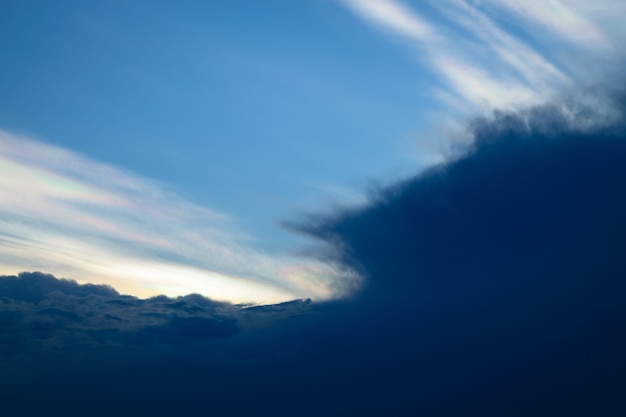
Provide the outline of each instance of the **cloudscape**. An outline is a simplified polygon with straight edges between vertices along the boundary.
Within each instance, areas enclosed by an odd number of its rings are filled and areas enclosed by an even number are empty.
[[[623,86],[624,5],[617,1],[577,2],[347,0],[257,3],[238,0],[229,4],[149,2],[94,4],[66,1],[55,4],[10,1],[0,5],[0,42],[9,62],[0,75],[0,209],[0,408],[6,416],[49,415],[473,416],[617,416],[626,414],[626,280],[626,90]]]
[[[626,324],[624,243],[626,198],[620,185],[626,180],[624,126],[612,126],[591,132],[569,131],[562,117],[548,108],[532,109],[527,118],[503,113],[493,121],[477,120],[474,127],[478,144],[466,156],[381,191],[369,206],[302,222],[299,229],[338,247],[325,256],[368,274],[368,284],[352,301],[312,304],[306,300],[256,308],[215,302],[196,294],[172,299],[162,296],[144,300],[118,294],[112,287],[78,284],[38,272],[2,278],[3,393],[17,410],[103,413],[130,412],[191,412],[207,404],[217,414],[308,415],[376,415],[387,412],[399,415],[456,415],[469,411],[474,415],[619,415],[624,411],[623,378],[626,367],[622,354],[626,341],[620,329]],[[95,411],[90,408],[95,401],[102,402]]]

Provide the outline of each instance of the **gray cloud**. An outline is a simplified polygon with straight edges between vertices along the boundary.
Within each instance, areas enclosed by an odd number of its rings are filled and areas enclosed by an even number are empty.
[[[48,274],[35,272],[9,276],[0,276],[0,362],[4,371],[4,378],[23,378],[49,373],[57,360],[67,365],[69,360],[77,370],[82,367],[102,369],[99,363],[80,364],[81,359],[102,352],[142,357],[173,352],[182,346],[192,350],[205,349],[209,351],[214,340],[236,337],[245,328],[251,331],[266,327],[278,320],[307,313],[309,303],[298,301],[263,307],[257,307],[217,302],[196,294],[172,298],[161,296],[145,299],[120,294],[109,286],[88,284],[80,285],[74,281],[56,278]]]

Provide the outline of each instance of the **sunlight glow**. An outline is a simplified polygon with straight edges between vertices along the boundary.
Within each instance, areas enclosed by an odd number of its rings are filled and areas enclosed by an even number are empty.
[[[144,297],[162,294],[172,296],[197,293],[219,300],[241,303],[274,303],[299,298],[325,300],[343,296],[357,287],[358,275],[312,259],[286,254],[269,255],[253,248],[249,238],[229,216],[192,203],[167,190],[165,186],[133,175],[66,150],[0,131],[0,260],[1,274],[14,274],[21,271],[35,269],[84,282],[109,284],[124,293]]]

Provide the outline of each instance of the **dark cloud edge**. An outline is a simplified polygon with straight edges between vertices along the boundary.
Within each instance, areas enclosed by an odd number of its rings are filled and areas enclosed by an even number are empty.
[[[615,82],[609,85],[598,83],[581,87],[578,92],[563,93],[544,104],[509,110],[496,109],[486,115],[470,117],[466,123],[466,133],[472,140],[452,144],[448,150],[443,161],[406,177],[389,182],[371,179],[365,191],[366,203],[356,207],[346,206],[338,203],[321,212],[301,212],[298,216],[280,223],[287,230],[316,242],[302,251],[306,255],[351,271],[356,271],[361,278],[352,293],[344,298],[356,298],[368,288],[371,274],[367,267],[361,262],[352,242],[343,232],[342,227],[354,219],[395,204],[397,200],[420,184],[439,181],[446,176],[448,171],[479,153],[485,153],[492,149],[498,150],[512,142],[540,146],[553,141],[584,141],[591,136],[610,141],[623,137],[626,130],[626,89],[622,83]]]
[[[358,269],[370,276],[367,286],[350,300],[324,304],[311,325],[308,303],[239,309],[197,299],[156,297],[150,302],[117,294],[107,287],[89,287],[98,294],[70,295],[54,290],[38,303],[4,298],[0,315],[4,338],[0,347],[14,347],[13,353],[4,351],[6,387],[18,399],[31,398],[28,386],[60,410],[97,401],[93,387],[108,390],[138,409],[148,409],[158,392],[162,413],[183,407],[189,411],[208,404],[225,415],[256,413],[263,415],[368,415],[481,416],[625,415],[624,399],[626,300],[625,264],[626,208],[626,130],[622,121],[602,123],[602,116],[585,106],[573,117],[556,104],[514,112],[499,112],[468,124],[476,141],[441,165],[388,187],[373,190],[367,206],[306,218],[291,226],[327,245],[313,254],[321,259]],[[45,375],[55,375],[51,382],[39,379],[16,385],[17,374],[43,366]],[[65,369],[56,368],[49,358],[58,358],[59,346]],[[67,388],[80,392],[79,398],[68,401]],[[104,415],[116,409],[116,404],[101,404]],[[58,374],[71,376],[57,388]],[[251,318],[259,327],[239,327]],[[94,371],[93,358],[105,363]],[[86,308],[97,314],[82,314]]]

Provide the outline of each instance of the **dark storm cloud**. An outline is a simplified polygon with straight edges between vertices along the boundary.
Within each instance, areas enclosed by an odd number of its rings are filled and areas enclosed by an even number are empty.
[[[376,277],[369,280],[370,290],[363,295],[381,300],[380,291],[413,297],[419,291],[448,285],[474,287],[483,283],[509,285],[508,276],[525,276],[525,281],[537,281],[534,277],[556,275],[579,267],[590,268],[593,260],[605,260],[593,268],[612,273],[621,269],[622,212],[626,199],[623,187],[626,176],[626,144],[623,125],[583,132],[570,128],[570,121],[553,106],[545,106],[522,113],[496,113],[493,119],[478,119],[471,125],[476,139],[474,147],[462,157],[375,193],[372,204],[364,208],[339,213],[333,218],[314,219],[302,225],[301,229],[333,245],[341,259]]]
[[[12,372],[41,369],[33,378],[4,377],[1,392],[10,416],[49,411],[76,416],[88,410],[92,415],[185,414],[300,416],[334,415],[455,416],[623,416],[626,412],[626,335],[626,215],[626,130],[623,125],[585,129],[553,105],[517,113],[499,113],[471,124],[477,145],[451,162],[377,192],[370,206],[304,222],[299,229],[335,247],[322,255],[366,272],[368,282],[359,295],[343,302],[312,304],[303,301],[252,308],[222,304],[197,296],[142,300],[119,295],[107,287],[80,287],[37,275],[3,279],[14,284],[27,277],[48,282],[21,289],[3,287],[1,322]]]
[[[481,415],[617,415],[626,411],[626,362],[622,355],[626,345],[626,255],[626,130],[622,124],[582,129],[581,118],[593,118],[593,111],[579,113],[575,122],[557,106],[546,106],[519,113],[496,113],[493,118],[476,120],[472,125],[476,145],[462,157],[378,192],[369,206],[305,224],[303,229],[337,247],[335,257],[369,275],[368,285],[353,303],[362,310],[351,325],[356,352],[367,342],[370,366],[385,365],[374,373],[381,379],[398,381],[392,393],[380,383],[378,393],[389,401],[433,415],[461,415],[474,408]]]

